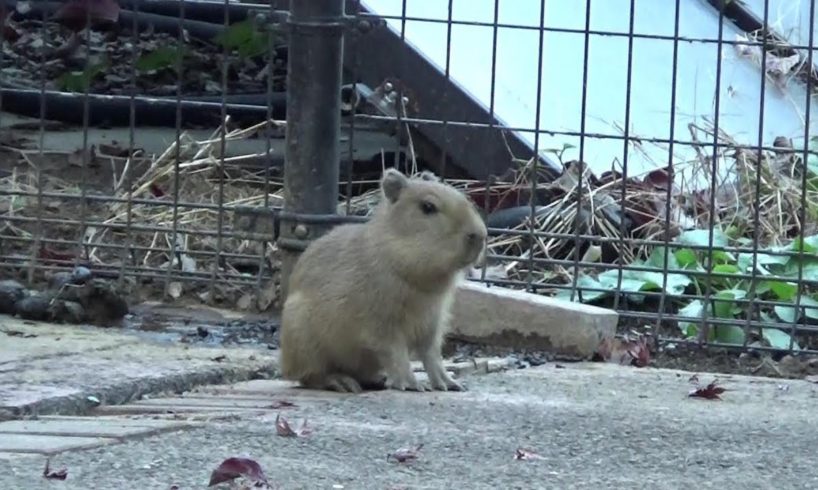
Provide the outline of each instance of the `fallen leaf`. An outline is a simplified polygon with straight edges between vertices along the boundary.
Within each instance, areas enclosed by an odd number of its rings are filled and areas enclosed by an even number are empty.
[[[69,165],[80,167],[87,165],[88,166],[97,166],[95,146],[92,145],[90,148],[83,149],[81,148],[74,151],[67,156],[67,161]]]
[[[168,284],[168,293],[173,299],[177,299],[181,296],[183,289],[182,282],[175,281]]]
[[[278,435],[284,437],[294,437],[305,436],[311,433],[311,429],[307,428],[307,419],[304,420],[300,429],[296,431],[292,428],[286,419],[279,414],[277,414],[275,424]]]
[[[68,475],[67,468],[62,468],[56,471],[50,471],[50,461],[51,460],[47,459],[45,465],[43,473],[43,477],[47,479],[66,480]]]
[[[514,459],[519,460],[541,460],[545,458],[534,452],[530,450],[522,448],[515,449]]]
[[[252,459],[236,457],[232,457],[226,459],[212,472],[208,486],[209,487],[241,477],[258,482],[267,483],[266,475],[258,463]]]
[[[711,383],[704,387],[699,387],[693,390],[691,390],[688,396],[691,397],[702,398],[711,400],[720,399],[720,395],[726,391],[726,389],[722,387],[716,385],[716,380],[714,379]]]
[[[413,461],[418,458],[418,453],[423,446],[423,444],[419,444],[419,445],[413,448],[402,448],[387,455],[387,461],[390,461],[390,459],[394,459],[397,463],[403,463]]]
[[[210,359],[215,362],[222,362],[226,360],[228,356],[224,355],[220,355]]]
[[[277,400],[272,403],[268,408],[273,409],[277,409],[295,407],[296,405],[292,402],[287,401],[283,400]]]
[[[38,336],[36,334],[28,333],[27,333],[17,330],[0,330],[0,332],[4,333],[9,336],[14,336],[24,338],[34,338]]]
[[[149,188],[151,193],[153,197],[160,198],[164,197],[166,195],[164,191],[159,187],[155,184],[152,183]]]
[[[650,362],[650,351],[645,335],[636,340],[630,342],[630,346],[627,351],[632,358],[630,364],[637,367],[646,367]]]

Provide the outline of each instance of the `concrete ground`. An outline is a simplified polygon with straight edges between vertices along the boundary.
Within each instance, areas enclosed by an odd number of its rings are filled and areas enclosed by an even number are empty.
[[[813,455],[818,443],[815,408],[818,385],[803,381],[786,381],[739,376],[717,376],[727,390],[719,401],[688,398],[691,373],[593,363],[552,364],[520,370],[497,371],[503,361],[490,360],[463,377],[470,390],[463,393],[424,393],[372,392],[358,396],[296,390],[289,383],[260,376],[246,376],[244,381],[223,380],[178,394],[166,392],[78,410],[76,404],[63,405],[59,413],[84,413],[88,415],[29,417],[0,423],[0,489],[206,489],[212,470],[226,457],[249,457],[261,464],[273,488],[512,488],[660,488],[781,489],[818,487],[818,472]],[[129,380],[139,382],[141,368],[151,379],[204,369],[214,375],[220,369],[236,372],[260,368],[275,355],[251,350],[230,350],[226,361],[207,363],[219,349],[163,347],[143,366],[127,358],[116,364],[111,348],[97,345],[81,354],[98,369],[103,356],[119,376],[130,368]],[[53,356],[40,349],[37,384],[57,389],[73,381],[60,372],[73,355],[65,348]],[[9,344],[0,332],[0,385],[9,389],[11,376],[26,390],[26,369],[1,357]],[[280,414],[297,429],[305,418],[312,432],[297,438],[277,436],[275,420]],[[422,444],[414,462],[400,463],[386,459],[389,452]],[[48,456],[52,470],[67,469],[66,480],[47,480],[41,475]],[[95,342],[123,334],[114,330],[97,330]],[[136,353],[150,350],[144,339],[128,347]],[[58,329],[69,329],[48,325],[14,325],[21,329]],[[531,459],[514,459],[518,448],[536,455]],[[179,348],[186,351],[191,365],[178,364]],[[100,371],[110,393],[117,383]],[[94,385],[93,377],[69,387],[83,395],[77,384]],[[700,382],[709,383],[715,376],[698,372]],[[8,321],[0,321],[0,330],[11,330]],[[452,370],[465,373],[471,370],[453,365]],[[43,398],[55,395],[45,390]]]

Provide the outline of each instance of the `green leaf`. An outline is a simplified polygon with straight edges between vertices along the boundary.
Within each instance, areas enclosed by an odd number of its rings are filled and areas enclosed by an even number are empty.
[[[726,264],[737,261],[731,253],[719,250],[712,250],[713,264]]]
[[[738,274],[740,271],[737,265],[729,264],[720,264],[713,267],[713,272],[721,274]]]
[[[81,72],[76,71],[64,73],[57,79],[57,83],[61,86],[64,91],[75,92],[84,92],[90,85],[92,80],[98,75],[107,69],[108,65],[107,59],[95,64],[90,64]]]
[[[684,317],[701,318],[703,313],[703,302],[700,300],[694,300],[678,311],[678,315]],[[698,331],[697,322],[680,321],[679,327],[686,337],[695,337]]]
[[[792,323],[796,323],[796,312],[794,307],[790,306],[780,305],[774,306],[774,311],[780,320],[785,322]]]
[[[745,340],[745,336],[744,331],[741,327],[729,325],[730,326],[720,325],[718,326],[713,326],[711,330],[715,339],[719,342],[728,344],[743,345]]]
[[[710,230],[704,230],[696,229],[683,232],[677,239],[676,241],[684,245],[690,245],[702,247],[709,247],[709,240]],[[728,238],[724,233],[719,230],[713,229],[713,247],[724,247],[728,245]]]
[[[806,317],[812,319],[818,319],[818,301],[808,296],[801,296],[800,298],[799,309],[801,309]],[[800,319],[801,314],[796,314],[795,301],[792,301],[792,306],[775,306],[774,310],[777,316],[783,321],[793,323]]]
[[[800,262],[804,265],[800,268],[803,280],[818,281],[818,259],[806,257]],[[798,278],[799,261],[796,257],[787,264],[781,274],[793,278]]]
[[[694,267],[698,264],[698,260],[696,255],[693,250],[688,248],[683,248],[685,249],[680,249],[675,252],[674,255],[677,262],[680,267],[685,269]]]
[[[256,23],[252,17],[245,20],[234,23],[214,38],[215,42],[228,49],[236,49],[241,57],[254,57],[265,53],[268,48],[270,32],[265,31],[263,32],[257,29]]]
[[[135,64],[136,69],[141,72],[146,72],[157,71],[164,68],[174,68],[181,57],[183,58],[187,52],[183,46],[161,46],[155,50],[140,57]]]
[[[577,280],[577,290],[574,294],[573,302],[580,302],[580,292],[581,294],[582,302],[591,302],[608,295],[613,288],[602,284],[588,275],[581,275]],[[571,301],[571,289],[560,289],[554,296],[555,298],[567,301]],[[609,291],[585,291],[584,288],[591,288],[606,289]]]
[[[794,251],[798,252],[803,250],[804,253],[814,254],[818,253],[818,236],[815,235],[811,236],[804,237],[802,241],[800,237],[796,238],[792,243],[790,248]]]
[[[773,347],[779,349],[790,349],[790,344],[791,336],[782,330],[775,328],[762,328],[762,337]],[[801,349],[797,342],[793,342],[793,349],[797,351]]]
[[[780,300],[785,301],[792,300],[796,295],[798,291],[798,287],[797,284],[791,282],[775,281],[768,281],[770,289],[776,296]]]
[[[667,247],[655,247],[645,264],[647,266],[656,268],[660,270],[665,270],[665,256],[667,252]],[[679,269],[679,264],[674,253],[672,253],[667,256],[667,269]]]
[[[746,291],[738,289],[732,289],[728,290],[720,291],[715,295],[713,301],[714,316],[721,318],[733,318],[736,314],[741,312],[741,308],[736,304],[736,300],[742,299],[746,297]]]

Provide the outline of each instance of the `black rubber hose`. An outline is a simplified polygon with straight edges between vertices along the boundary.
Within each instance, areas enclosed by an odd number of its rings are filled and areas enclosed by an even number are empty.
[[[120,96],[88,94],[89,125],[108,127],[130,127],[130,96]],[[164,98],[156,98],[137,96],[134,100],[136,124],[163,127],[175,127],[177,102],[174,97]],[[46,91],[44,95],[45,99],[45,118],[75,124],[83,124],[84,94]],[[198,100],[181,100],[182,125],[200,125],[214,127],[220,125],[221,97],[212,97],[203,97]],[[2,110],[16,114],[36,118],[40,117],[41,94],[39,90],[32,90],[0,88],[2,96]],[[265,120],[267,112],[267,94],[249,94],[247,95],[229,96],[227,100],[240,101],[227,104],[227,110],[232,119],[237,120],[248,119],[256,122]],[[282,93],[274,94],[273,118],[282,120],[286,118],[286,95]],[[263,103],[250,105],[254,101],[263,101]]]

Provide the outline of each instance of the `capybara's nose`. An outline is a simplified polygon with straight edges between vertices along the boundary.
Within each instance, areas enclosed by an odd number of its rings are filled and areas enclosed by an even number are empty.
[[[468,242],[471,244],[476,244],[480,242],[482,240],[483,236],[479,233],[471,232],[472,233],[468,233],[466,237]]]

